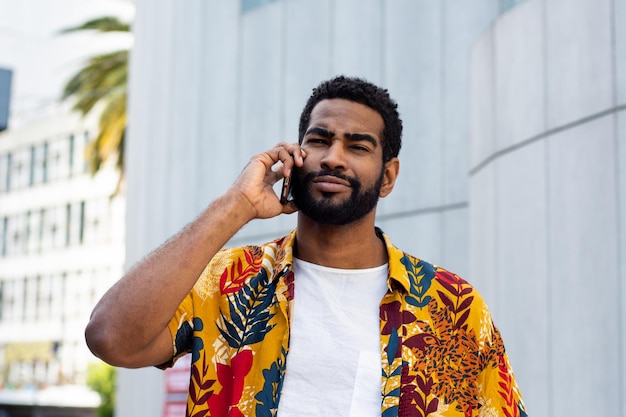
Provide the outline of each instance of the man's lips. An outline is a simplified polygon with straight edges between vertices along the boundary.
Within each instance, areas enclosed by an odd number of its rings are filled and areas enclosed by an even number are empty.
[[[322,192],[340,192],[345,190],[351,188],[350,182],[341,178],[331,175],[323,175],[313,178],[312,180],[314,188]]]

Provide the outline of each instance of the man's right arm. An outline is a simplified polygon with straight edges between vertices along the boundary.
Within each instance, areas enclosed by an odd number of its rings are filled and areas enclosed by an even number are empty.
[[[160,364],[171,360],[174,346],[167,326],[180,303],[192,288],[209,261],[234,234],[249,221],[255,218],[267,218],[296,211],[294,204],[281,205],[273,189],[273,184],[289,173],[294,164],[300,166],[305,155],[297,144],[280,144],[268,151],[253,157],[233,186],[223,195],[210,204],[194,221],[135,266],[104,295],[94,309],[85,333],[88,346],[96,356],[113,365],[133,368]],[[283,163],[283,169],[277,173],[272,170],[272,166],[279,161]]]

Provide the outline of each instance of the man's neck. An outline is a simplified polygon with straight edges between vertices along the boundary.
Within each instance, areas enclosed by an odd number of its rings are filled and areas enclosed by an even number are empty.
[[[387,252],[384,242],[377,236],[374,225],[374,212],[358,221],[342,226],[318,224],[301,214],[299,215],[296,239],[295,257],[316,264],[334,268],[349,269],[361,269],[379,266],[387,262]]]

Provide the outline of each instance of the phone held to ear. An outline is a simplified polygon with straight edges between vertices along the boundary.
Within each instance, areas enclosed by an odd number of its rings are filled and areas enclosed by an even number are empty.
[[[287,205],[289,195],[291,182],[291,178],[289,177],[284,177],[281,191],[280,200],[281,204],[285,205],[286,203]]]

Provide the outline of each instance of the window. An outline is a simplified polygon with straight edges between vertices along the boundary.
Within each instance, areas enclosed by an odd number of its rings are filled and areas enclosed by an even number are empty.
[[[1,253],[4,257],[7,253],[7,246],[8,224],[8,217],[4,216],[2,223],[2,230],[1,239],[2,239],[0,243],[1,245]]]
[[[41,319],[43,316],[45,306],[42,305],[42,275],[37,275],[35,279],[30,281],[32,281],[31,286],[32,295],[31,296],[34,302],[31,306],[33,310],[31,314],[35,319]]]
[[[20,252],[22,248],[21,243],[23,237],[22,234],[22,223],[18,215],[13,215],[8,217],[8,221],[6,229],[6,255],[14,255]]]
[[[73,174],[74,170],[74,163],[75,155],[74,157],[75,149],[75,138],[73,134],[71,134],[68,139],[68,146],[69,148],[68,163],[69,174],[70,178]]]
[[[65,140],[55,140],[50,143],[48,162],[48,180],[52,181],[69,177],[69,165],[68,161],[69,157],[69,150]]]
[[[35,146],[31,146],[30,150],[29,167],[29,183],[28,181],[29,186],[33,186],[35,182],[35,167],[37,162],[36,153],[36,148]]]
[[[49,145],[46,141],[43,146],[42,165],[42,182],[45,183],[48,181],[48,165],[49,149]]]
[[[81,245],[84,241],[85,218],[85,201],[81,201],[80,203],[79,222],[79,233],[78,240]]]
[[[55,220],[55,213],[49,208],[47,209],[42,209],[41,214],[41,219],[40,240],[41,244],[40,246],[40,250],[45,250],[50,249],[54,247],[53,228]]]
[[[90,136],[88,131],[84,131],[83,150],[83,155],[85,155],[85,153],[89,146],[90,140]],[[89,172],[89,165],[87,159],[88,158],[83,157],[83,173],[85,173]]]
[[[31,227],[32,215],[30,211],[27,211],[25,219],[24,229],[25,228],[23,243],[23,253],[28,253],[30,248],[30,241],[32,240],[31,231]]]
[[[0,155],[0,192],[4,192],[9,190],[7,188],[8,168],[8,154],[4,155]]]
[[[27,225],[28,229],[28,237],[27,235],[28,244],[27,253],[36,253],[39,249],[40,245],[40,241],[41,215],[40,210],[32,212],[29,211],[27,215],[29,218]]]
[[[37,250],[40,252],[43,246],[43,244],[45,233],[44,231],[45,227],[46,216],[46,212],[44,208],[43,208],[39,210],[39,215],[37,246]]]
[[[6,280],[2,282],[3,286],[3,296],[2,301],[3,319],[7,321],[11,320],[13,317],[14,294],[15,288],[14,280]]]
[[[29,317],[29,312],[34,311],[31,309],[29,309],[29,305],[32,301],[32,294],[29,294],[29,281],[26,277],[21,280],[22,285],[21,288],[21,295],[22,293],[21,301],[22,303],[19,310],[18,317],[19,321]],[[19,299],[15,301],[19,304]]]
[[[50,224],[50,230],[52,242],[52,248],[58,248],[64,246],[65,238],[64,228],[65,212],[62,206],[56,206],[51,209],[51,213],[52,221]]]
[[[29,176],[30,152],[28,148],[21,148],[12,153],[9,170],[9,177],[10,183],[7,184],[7,189],[19,189],[28,186],[29,180]]]
[[[5,186],[5,190],[8,190],[7,191],[11,189],[11,183],[12,163],[12,155],[13,154],[9,153],[6,158],[6,171]]]
[[[71,203],[67,203],[66,205],[65,216],[65,246],[69,246],[70,245],[71,237],[71,223],[72,218]]]
[[[32,150],[31,166],[32,174],[32,185],[37,185],[43,181],[43,164],[44,166],[43,155],[44,148],[43,144],[38,146],[34,146]]]
[[[45,275],[41,276],[37,276],[36,303],[35,307],[36,309],[36,316],[38,320],[47,320],[52,318],[52,295],[53,287],[52,283],[55,278],[53,275]]]

